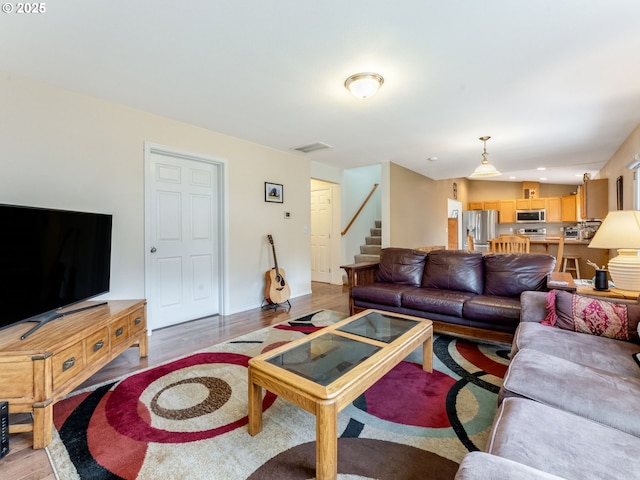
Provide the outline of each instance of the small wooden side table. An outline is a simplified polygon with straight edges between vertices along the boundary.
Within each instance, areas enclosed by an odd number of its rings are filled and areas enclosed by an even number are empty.
[[[640,291],[636,291],[624,290],[616,288],[611,288],[606,291],[602,291],[596,290],[590,286],[586,286],[578,285],[576,289],[576,293],[583,295],[598,297],[614,298],[623,299],[638,300],[640,296]]]

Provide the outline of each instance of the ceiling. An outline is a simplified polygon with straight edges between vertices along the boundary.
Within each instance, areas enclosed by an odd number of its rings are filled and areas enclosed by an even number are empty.
[[[491,180],[580,184],[583,172],[596,173],[640,122],[640,2],[636,0],[538,0],[534,1],[492,0],[395,0],[195,0],[171,3],[163,0],[61,0],[45,3],[45,14],[0,14],[0,69],[285,151],[319,141],[334,147],[303,155],[315,161],[348,169],[390,161],[435,179],[468,176],[482,159],[482,135],[493,137],[487,142],[488,159],[504,174]],[[364,101],[351,96],[342,85],[348,76],[365,70],[382,74],[385,83],[377,95]]]

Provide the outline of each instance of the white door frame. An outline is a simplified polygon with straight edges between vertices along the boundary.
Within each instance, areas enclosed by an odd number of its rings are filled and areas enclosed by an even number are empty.
[[[144,224],[145,238],[144,242],[145,254],[145,296],[149,297],[147,289],[151,283],[149,278],[150,272],[149,268],[151,251],[150,211],[151,205],[151,157],[152,153],[190,160],[215,165],[218,169],[218,181],[215,185],[219,209],[218,213],[219,223],[217,228],[219,249],[218,254],[218,267],[219,289],[218,293],[219,311],[222,316],[226,314],[228,294],[228,266],[226,260],[228,256],[228,248],[227,235],[228,229],[227,200],[227,169],[225,160],[205,156],[201,154],[184,151],[146,141],[144,141],[144,171],[145,193]]]

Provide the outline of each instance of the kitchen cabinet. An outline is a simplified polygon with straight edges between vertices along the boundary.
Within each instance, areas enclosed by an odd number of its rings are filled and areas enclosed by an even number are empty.
[[[608,179],[603,179],[587,180],[582,187],[581,192],[581,209],[580,211],[582,219],[604,219],[609,211],[608,204]]]
[[[476,202],[469,202],[469,210],[499,210],[499,224],[516,223],[516,210],[531,210],[546,209],[546,222],[550,223],[571,222],[576,222],[581,220],[579,213],[580,201],[580,195],[570,195],[562,197],[550,197],[519,199],[513,199]]]
[[[469,202],[469,210],[499,210],[499,201],[495,200],[496,201]]]
[[[578,204],[577,199],[577,195],[570,195],[561,197],[561,222],[578,222],[578,215],[577,210]]]
[[[551,223],[556,222],[562,222],[562,202],[560,197],[546,197],[546,221]]]
[[[516,209],[516,199],[512,200],[505,200],[499,201],[499,223],[515,223],[516,219],[515,213]]]
[[[546,209],[546,198],[525,198],[521,199],[515,199],[516,205],[516,210],[527,210]]]

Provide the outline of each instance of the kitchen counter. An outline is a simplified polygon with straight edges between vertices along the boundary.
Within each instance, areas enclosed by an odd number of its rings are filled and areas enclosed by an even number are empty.
[[[606,265],[609,260],[609,249],[603,249],[589,248],[590,240],[564,240],[564,255],[572,255],[579,256],[578,263],[579,261],[580,273],[582,278],[592,278],[595,274],[594,268],[587,264],[587,259],[599,265]],[[530,249],[531,253],[544,253],[556,256],[560,237],[554,237],[550,236],[545,239],[530,239]]]
[[[531,239],[530,242],[532,244],[553,244],[558,245],[560,238],[558,237],[548,237],[545,239]],[[567,245],[589,245],[590,240],[581,240],[565,239],[564,244]]]

